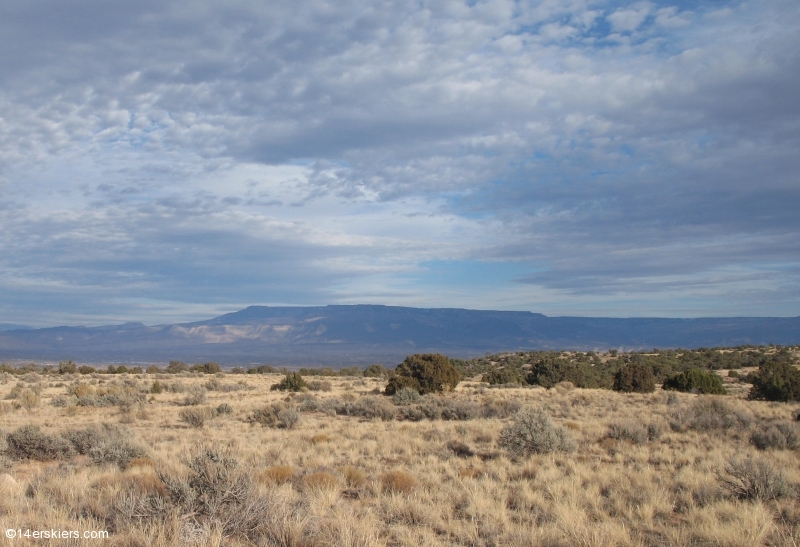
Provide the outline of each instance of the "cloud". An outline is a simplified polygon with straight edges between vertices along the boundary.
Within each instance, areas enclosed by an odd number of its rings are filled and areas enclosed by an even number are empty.
[[[719,2],[710,7],[656,2],[388,2],[371,5],[322,2],[130,2],[117,6],[91,1],[12,0],[0,6],[0,75],[0,291],[0,310],[12,322],[139,320],[157,322],[186,314],[186,319],[255,303],[383,302],[473,307],[510,306],[537,311],[625,315],[797,314],[798,233],[800,108],[794,93],[800,86],[800,8],[784,0],[755,5]],[[487,263],[515,271],[477,291]],[[425,264],[454,262],[460,267],[434,271]]]
[[[618,9],[606,17],[615,32],[631,32],[636,30],[643,23],[650,13],[650,4],[644,3],[625,9]]]

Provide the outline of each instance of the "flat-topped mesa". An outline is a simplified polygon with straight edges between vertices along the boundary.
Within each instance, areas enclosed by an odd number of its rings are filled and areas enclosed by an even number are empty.
[[[800,344],[800,318],[699,318],[695,319],[555,317],[524,311],[472,310],[453,308],[421,308],[375,305],[330,305],[303,307],[253,306],[203,321],[170,325],[146,326],[138,322],[96,327],[60,327],[0,332],[0,359],[38,359],[125,362],[150,362],[177,359],[188,361],[214,360],[225,364],[274,363],[282,365],[323,366],[365,365],[377,362],[393,366],[411,353],[439,353],[462,358],[493,352],[541,349],[590,349],[623,348],[629,349],[732,346],[747,344]]]

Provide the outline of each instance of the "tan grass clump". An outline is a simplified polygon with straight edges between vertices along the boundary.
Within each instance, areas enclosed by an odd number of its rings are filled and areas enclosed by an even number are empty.
[[[459,477],[475,479],[486,475],[486,470],[481,468],[467,467],[469,468],[464,468],[460,469],[458,473]]]
[[[364,485],[367,477],[365,472],[353,466],[343,466],[338,469],[339,473],[343,476],[348,487],[354,488],[358,488]]]
[[[331,473],[326,471],[318,471],[305,476],[302,481],[305,487],[310,490],[332,490],[338,488],[340,483],[338,477]]]
[[[334,439],[330,435],[324,434],[318,434],[310,437],[310,441],[312,444],[329,443]]]
[[[283,484],[294,478],[297,472],[292,466],[277,465],[266,468],[257,474],[257,479],[262,483],[274,484],[278,485]]]
[[[415,477],[408,473],[400,470],[394,470],[385,473],[380,477],[380,481],[383,492],[388,493],[399,493],[406,494],[416,490],[419,486],[419,482]]]

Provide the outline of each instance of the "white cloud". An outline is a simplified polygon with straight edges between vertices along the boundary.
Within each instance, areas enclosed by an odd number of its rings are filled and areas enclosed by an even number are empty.
[[[117,7],[97,2],[80,7],[30,0],[0,6],[0,32],[9,37],[0,47],[0,290],[0,310],[16,323],[59,309],[76,317],[123,317],[158,322],[184,305],[191,313],[247,303],[358,301],[359,294],[397,303],[484,307],[493,298],[516,307],[620,312],[634,300],[643,314],[674,310],[673,295],[682,294],[681,309],[702,309],[690,302],[692,294],[709,309],[783,313],[797,295],[797,184],[800,111],[794,92],[800,85],[800,7],[784,0],[724,7],[715,12],[644,3],[569,2],[385,3],[366,8],[356,3],[201,2],[190,11],[178,3],[131,2]],[[463,261],[478,268],[485,260],[522,265],[541,273],[477,294],[461,276],[447,292],[426,282],[426,261]]]
[[[635,31],[643,23],[650,13],[651,6],[645,3],[636,5],[629,8],[619,9],[607,16],[607,20],[611,23],[613,30],[619,32],[628,32]]]

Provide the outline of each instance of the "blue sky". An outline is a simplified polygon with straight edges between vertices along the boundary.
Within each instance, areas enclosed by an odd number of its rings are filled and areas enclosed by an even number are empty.
[[[552,315],[699,317],[703,316],[800,316],[800,8],[796,0],[753,2],[433,1],[354,2],[217,0],[195,1],[5,0],[0,11],[0,321],[38,326],[142,321],[151,324],[202,319],[251,305],[312,305],[357,303],[534,311]]]

